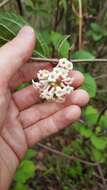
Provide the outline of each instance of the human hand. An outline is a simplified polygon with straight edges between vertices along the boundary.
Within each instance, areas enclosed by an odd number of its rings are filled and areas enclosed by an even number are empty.
[[[50,69],[53,67],[48,63],[44,64],[42,63],[24,64],[28,59],[31,55],[34,47],[35,41],[35,37],[34,33],[30,27],[24,27],[19,33],[17,37],[7,44],[3,46],[0,50],[0,190],[6,190],[9,186],[21,159],[22,159],[26,152],[28,148],[44,138],[52,134],[57,132],[75,121],[80,118],[81,111],[80,107],[84,106],[88,102],[89,98],[87,93],[85,91],[77,89],[81,84],[83,83],[84,79],[83,75],[77,71],[72,71],[71,75],[74,79],[73,85],[76,89],[73,93],[67,97],[64,103],[55,103],[57,102],[49,103],[50,102],[41,103],[39,95],[31,85],[19,91],[15,92],[14,91],[15,88],[22,83],[30,81],[31,79],[35,77],[35,72],[37,73],[39,69],[45,68],[46,69]]]

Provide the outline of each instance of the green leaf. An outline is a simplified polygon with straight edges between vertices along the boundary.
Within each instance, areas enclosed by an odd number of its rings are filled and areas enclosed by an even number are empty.
[[[49,57],[50,54],[48,45],[47,44],[44,38],[43,37],[42,33],[38,32],[36,35],[37,41],[37,45],[36,43],[37,49],[43,56],[48,57]]]
[[[86,138],[90,138],[92,135],[93,134],[91,129],[86,126],[83,124],[78,122],[78,123],[75,124],[75,128],[82,136]]]
[[[105,161],[104,153],[97,149],[96,148],[92,148],[92,158],[96,161],[101,163]]]
[[[94,98],[96,95],[96,91],[97,89],[95,79],[89,74],[84,74],[85,78],[85,81],[83,85],[82,84],[82,88],[88,92],[91,98]]]
[[[27,186],[23,184],[22,184],[19,182],[18,182],[15,187],[14,190],[28,190]]]
[[[80,50],[76,52],[72,55],[73,60],[74,59],[95,59],[95,56],[93,55],[89,52],[85,50]]]
[[[27,160],[27,159],[31,159],[35,157],[37,152],[35,150],[31,149],[29,149],[26,154],[24,159]]]
[[[61,57],[66,57],[67,59],[68,55],[68,51],[70,47],[70,45],[67,39],[71,36],[70,35],[64,36],[66,35],[61,35],[60,33],[54,32],[52,30],[51,35],[51,41],[55,49]]]
[[[0,45],[2,45],[14,38],[22,27],[25,25],[29,25],[28,24],[21,16],[14,14],[16,13],[4,12],[0,12]]]
[[[101,117],[99,125],[103,128],[107,128],[107,113]]]
[[[17,182],[24,183],[29,179],[33,177],[35,173],[35,166],[33,162],[28,160],[23,160],[21,164],[20,165],[19,169],[18,169],[16,174],[15,179]]]
[[[15,37],[21,28],[25,25],[29,25],[29,23],[23,19],[24,18],[20,16],[15,14],[15,13],[6,12],[2,12],[1,14],[0,12],[0,45],[2,45],[11,40]],[[41,33],[37,32],[39,33],[36,33],[37,43],[37,51],[35,50],[34,52],[36,55],[39,54],[39,56],[43,57],[45,57],[43,56],[48,57],[50,52],[49,53],[49,49],[48,46],[43,37]]]
[[[96,23],[91,23],[91,28],[94,32],[99,33],[103,33],[101,26]]]
[[[107,138],[103,137],[99,137],[95,135],[94,134],[91,138],[91,142],[94,146],[96,149],[100,150],[104,150],[107,146]]]
[[[87,106],[87,107],[84,112],[84,115],[86,123],[91,126],[95,125],[97,121],[99,114],[97,110],[98,109],[96,109],[92,106]]]
[[[68,57],[68,53],[70,46],[69,42],[66,40],[71,36],[69,35],[65,37],[64,38],[60,43],[58,49],[59,54],[63,57],[67,57],[66,58]]]

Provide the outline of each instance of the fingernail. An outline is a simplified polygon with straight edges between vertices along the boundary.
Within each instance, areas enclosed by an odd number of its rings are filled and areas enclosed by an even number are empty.
[[[33,33],[34,35],[34,31],[32,27],[28,26],[25,26],[19,31],[18,36],[19,36],[21,37],[22,35],[25,39],[26,35],[28,38],[28,36],[32,36]]]

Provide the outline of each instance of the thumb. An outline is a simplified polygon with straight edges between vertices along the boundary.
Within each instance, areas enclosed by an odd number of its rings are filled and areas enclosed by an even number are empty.
[[[20,31],[16,37],[11,41],[6,44],[0,48],[0,80],[2,80],[8,82],[8,81],[21,65],[24,64],[31,55],[35,44],[35,36],[34,32],[32,28],[28,26],[24,26]]]

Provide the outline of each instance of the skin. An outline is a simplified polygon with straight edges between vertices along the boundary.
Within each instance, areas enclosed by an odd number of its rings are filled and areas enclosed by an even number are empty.
[[[81,112],[81,107],[86,105],[89,100],[88,94],[84,91],[77,88],[83,83],[84,77],[80,72],[76,71],[72,71],[70,75],[74,77],[74,81],[73,85],[76,89],[71,95],[67,96],[64,103],[42,103],[40,99],[37,91],[31,86],[25,88],[19,91],[15,92],[15,88],[22,83],[29,81],[33,78],[35,78],[35,73],[37,73],[39,69],[52,69],[52,66],[48,63],[45,64],[41,63],[36,63],[30,64],[26,63],[32,53],[34,47],[35,41],[35,36],[32,28],[25,26],[14,39],[5,45],[0,49],[0,190],[7,190],[9,187],[15,174],[16,169],[27,150],[31,146],[50,135],[53,134],[66,127],[80,118]]]

